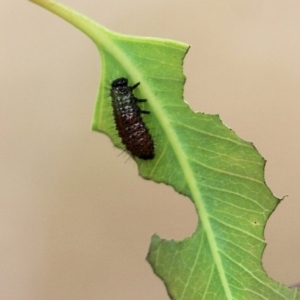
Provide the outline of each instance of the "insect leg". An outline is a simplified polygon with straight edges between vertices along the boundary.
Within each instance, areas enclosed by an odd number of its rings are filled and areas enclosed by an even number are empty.
[[[137,87],[139,87],[137,86],[141,83],[139,82],[138,82],[132,86],[131,89],[132,90],[133,90]]]

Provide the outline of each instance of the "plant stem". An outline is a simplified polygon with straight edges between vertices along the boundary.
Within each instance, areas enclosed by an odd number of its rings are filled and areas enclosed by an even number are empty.
[[[77,28],[88,36],[96,43],[98,47],[103,44],[107,36],[107,33],[114,34],[104,27],[95,22],[83,15],[55,1],[51,0],[28,0],[44,8],[65,20]]]

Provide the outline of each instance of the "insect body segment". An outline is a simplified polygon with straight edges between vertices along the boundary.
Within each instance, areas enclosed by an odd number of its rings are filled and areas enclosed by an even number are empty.
[[[117,130],[120,137],[127,150],[133,155],[145,160],[154,159],[154,144],[148,129],[143,121],[141,114],[148,114],[151,112],[142,110],[136,103],[148,101],[145,99],[139,99],[134,96],[132,92],[140,84],[139,82],[132,86],[128,86],[128,80],[125,78],[118,78],[111,83],[111,92],[113,111],[115,121]]]

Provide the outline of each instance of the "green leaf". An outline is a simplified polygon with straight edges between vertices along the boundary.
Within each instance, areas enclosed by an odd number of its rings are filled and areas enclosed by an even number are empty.
[[[189,197],[193,202],[199,216],[199,223],[194,234],[182,241],[169,241],[153,236],[147,258],[156,274],[162,278],[172,299],[252,299],[289,299],[300,299],[299,289],[289,288],[272,280],[264,271],[261,261],[263,251],[265,247],[264,230],[268,218],[279,202],[266,185],[264,179],[264,160],[251,143],[244,141],[222,123],[219,116],[193,112],[182,99],[185,78],[182,72],[182,63],[188,48],[187,44],[166,40],[127,36],[112,32],[83,16],[53,1],[31,0],[53,12],[72,24],[89,36],[96,43],[102,58],[102,76],[92,125],[93,129],[107,134],[116,146],[124,148],[117,134],[113,119],[109,89],[111,81],[119,77],[128,77],[131,85],[137,82],[142,84],[135,91],[136,97],[149,99],[142,109],[151,111],[151,115],[143,117],[155,141],[155,159],[148,161],[136,159],[141,177],[172,185],[176,191]]]

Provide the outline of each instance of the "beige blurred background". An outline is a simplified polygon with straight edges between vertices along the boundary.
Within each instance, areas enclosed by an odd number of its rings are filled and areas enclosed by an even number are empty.
[[[193,232],[197,220],[193,206],[188,199],[178,195],[169,187],[138,178],[135,163],[113,146],[106,136],[91,131],[90,127],[101,68],[101,63],[95,45],[78,30],[49,12],[27,1],[0,0],[0,77],[0,127],[0,258],[0,300],[62,300],[169,299],[162,283],[153,273],[145,259],[152,233],[156,233],[165,238],[181,239]],[[277,197],[289,196],[280,205],[267,224],[266,237],[268,244],[263,259],[264,266],[270,276],[281,283],[290,284],[300,281],[300,189],[299,185],[300,175],[300,1],[264,1],[260,0],[242,1],[173,1],[65,0],[63,2],[113,30],[128,34],[175,39],[193,45],[183,66],[187,77],[185,97],[193,109],[207,113],[220,114],[223,121],[241,137],[252,142],[268,161],[266,167],[266,181]]]

